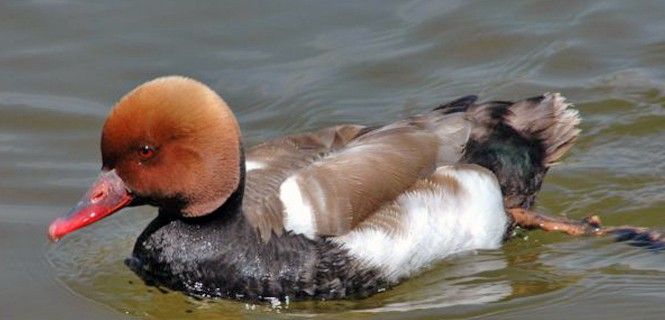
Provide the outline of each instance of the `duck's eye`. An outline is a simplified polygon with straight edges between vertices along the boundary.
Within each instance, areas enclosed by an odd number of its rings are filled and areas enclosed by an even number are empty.
[[[146,145],[139,147],[139,154],[141,158],[145,160],[151,158],[155,153],[155,148],[151,146],[147,145]]]

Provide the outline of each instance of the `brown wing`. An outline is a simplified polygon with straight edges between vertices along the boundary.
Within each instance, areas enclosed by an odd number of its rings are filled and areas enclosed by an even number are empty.
[[[302,202],[291,206],[282,198],[281,204],[286,212],[285,221],[287,229],[312,235],[329,236],[345,234],[378,210],[383,205],[390,202],[407,190],[418,180],[430,176],[438,166],[456,163],[460,158],[472,127],[462,113],[443,115],[433,112],[402,121],[371,131],[351,141],[343,147],[299,170],[291,177],[297,185],[296,196],[288,202]],[[302,219],[302,207],[306,208],[305,213],[307,220],[311,216],[313,226],[307,226],[305,231],[290,227],[300,223],[290,219]]]
[[[246,153],[246,163],[258,164],[260,167],[247,172],[243,208],[244,213],[250,223],[257,228],[265,242],[270,238],[272,231],[278,235],[283,232],[283,209],[279,200],[279,187],[288,176],[309,165],[327,154],[344,147],[349,141],[367,131],[367,127],[356,125],[341,125],[323,129],[315,132],[285,137],[265,142],[249,149]]]

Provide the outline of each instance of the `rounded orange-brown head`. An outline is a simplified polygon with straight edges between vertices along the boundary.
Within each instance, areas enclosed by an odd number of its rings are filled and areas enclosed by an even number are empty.
[[[201,216],[210,213],[219,207],[239,188],[241,181],[241,153],[240,130],[236,119],[226,103],[212,90],[205,85],[193,79],[177,76],[168,76],[149,81],[137,87],[122,98],[111,111],[103,127],[101,145],[103,167],[102,173],[81,201],[66,217],[55,220],[49,228],[50,238],[56,239],[96,221],[134,202],[150,203],[189,217]]]

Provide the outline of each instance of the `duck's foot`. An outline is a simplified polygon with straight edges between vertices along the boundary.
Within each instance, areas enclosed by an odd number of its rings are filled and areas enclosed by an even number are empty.
[[[581,236],[601,235],[604,229],[601,225],[599,217],[595,215],[590,216],[580,221],[573,220],[563,217],[555,217],[542,214],[532,211],[520,208],[508,209],[508,213],[512,216],[513,220],[516,225],[526,229],[540,229],[546,231],[554,231],[563,232],[570,235]]]
[[[532,211],[520,208],[511,208],[506,211],[512,216],[515,225],[519,226],[526,229],[540,229],[546,231],[554,231],[563,232],[569,235],[578,236],[601,236],[611,234],[615,235],[618,242],[628,241],[631,245],[658,250],[665,250],[665,236],[662,234],[643,227],[628,226],[612,227],[602,227],[600,218],[594,214],[579,221],[561,217],[549,216]]]

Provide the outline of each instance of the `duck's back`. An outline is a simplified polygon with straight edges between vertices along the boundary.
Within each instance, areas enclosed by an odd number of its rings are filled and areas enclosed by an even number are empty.
[[[475,164],[490,170],[499,182],[502,197],[507,207],[530,207],[548,168],[570,148],[579,131],[576,126],[579,122],[576,111],[571,109],[558,94],[547,94],[514,103],[499,101],[476,104],[476,96],[468,96],[438,107],[432,111],[387,125],[371,128],[353,125],[333,127],[309,134],[287,137],[265,143],[249,150],[247,154],[248,169],[246,199],[243,207],[249,220],[256,225],[266,240],[272,232],[279,234],[285,230],[312,238],[345,235],[380,211],[382,207],[391,205],[402,195],[414,193],[413,188],[419,182],[431,180],[440,167],[461,164]]]

